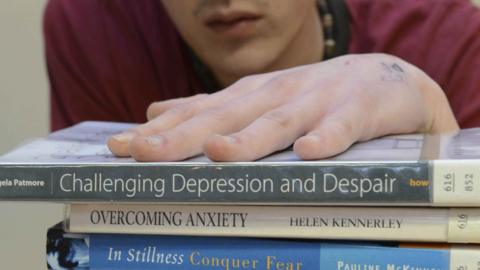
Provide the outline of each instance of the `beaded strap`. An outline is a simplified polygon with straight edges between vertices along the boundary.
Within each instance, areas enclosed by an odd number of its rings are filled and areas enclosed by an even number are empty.
[[[327,59],[332,58],[334,55],[336,47],[336,42],[334,36],[334,17],[326,0],[318,0],[318,8],[322,23],[324,35],[324,60]]]

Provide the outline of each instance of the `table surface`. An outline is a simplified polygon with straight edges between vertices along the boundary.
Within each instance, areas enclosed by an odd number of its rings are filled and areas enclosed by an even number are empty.
[[[45,249],[46,234],[47,228],[63,219],[64,213],[62,204],[40,203],[28,202],[0,202],[0,258],[2,269],[34,270],[46,270]]]

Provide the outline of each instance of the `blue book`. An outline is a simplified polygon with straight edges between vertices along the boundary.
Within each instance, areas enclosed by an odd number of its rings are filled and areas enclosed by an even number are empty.
[[[431,246],[403,247],[393,243],[332,242],[239,238],[227,238],[113,234],[79,234],[65,233],[59,226],[49,229],[47,236],[47,263],[49,269],[86,269],[95,270],[114,269],[118,270],[127,269],[131,270],[166,269],[172,270],[181,269],[201,270],[206,269],[230,270],[239,269],[292,270],[413,270],[473,270],[480,269],[480,246],[447,246],[442,248]]]

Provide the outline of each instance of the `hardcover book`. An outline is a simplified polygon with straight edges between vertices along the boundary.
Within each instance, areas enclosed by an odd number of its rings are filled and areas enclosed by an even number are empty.
[[[72,204],[67,212],[65,225],[67,231],[82,233],[159,234],[218,236],[262,237],[277,238],[333,239],[436,242],[463,243],[480,243],[480,208],[457,208],[359,207],[284,206],[204,205],[127,204]]]
[[[98,270],[115,269],[119,270],[126,269],[132,270],[139,269],[215,269],[230,270],[234,269],[299,270],[343,270],[418,269],[452,270],[467,269],[477,269],[480,265],[480,246],[472,246],[402,246],[392,243],[336,242],[304,241],[266,239],[165,236],[138,235],[86,234],[65,233],[60,228],[53,228],[48,231],[47,242],[47,268],[54,270],[67,269],[78,270],[82,269]]]
[[[253,162],[212,162],[203,156],[199,156],[179,162],[160,162],[140,163],[128,158],[117,158],[108,151],[105,142],[108,136],[133,127],[129,124],[99,122],[84,122],[73,127],[53,133],[46,138],[35,140],[22,146],[0,158],[0,200],[16,200],[74,202],[143,202],[245,204],[361,205],[462,206],[480,206],[480,129],[466,129],[454,134],[445,134],[441,136],[431,136],[420,134],[389,136],[353,145],[349,150],[327,160],[311,161],[302,161],[291,151],[287,150]]]

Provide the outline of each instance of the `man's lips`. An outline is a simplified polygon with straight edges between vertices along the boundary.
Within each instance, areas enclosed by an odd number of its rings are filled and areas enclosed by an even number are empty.
[[[220,34],[234,37],[238,37],[247,34],[251,32],[256,22],[260,20],[263,17],[260,15],[251,13],[243,12],[231,12],[229,13],[215,13],[208,17],[205,21],[205,25],[214,31]]]

